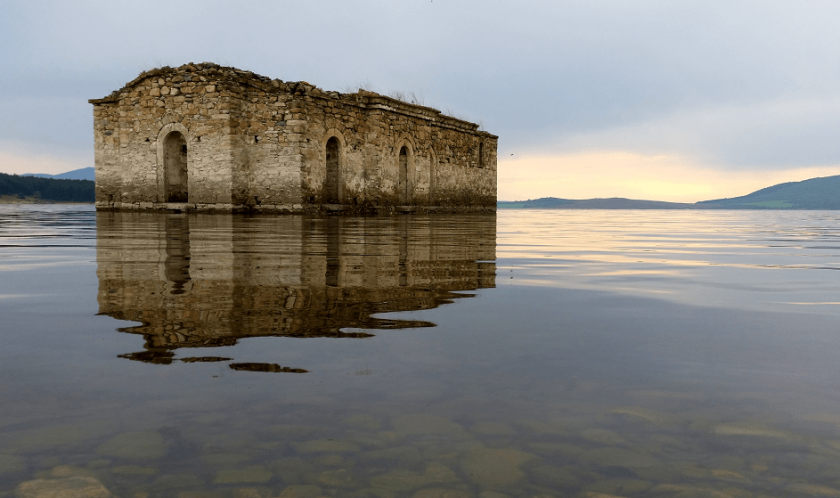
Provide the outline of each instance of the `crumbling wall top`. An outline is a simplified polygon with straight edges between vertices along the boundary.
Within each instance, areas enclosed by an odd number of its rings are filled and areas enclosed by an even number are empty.
[[[296,96],[336,100],[343,104],[369,109],[377,109],[434,121],[441,126],[493,138],[499,137],[478,129],[479,125],[471,122],[446,115],[437,109],[407,102],[360,88],[356,93],[346,94],[333,91],[325,91],[305,81],[286,82],[236,68],[223,66],[211,62],[197,63],[191,62],[175,68],[166,66],[145,71],[121,88],[102,98],[89,100],[89,103],[96,105],[117,103],[138,84],[147,78],[158,76],[166,78],[172,78],[172,82],[209,82],[228,81],[247,87],[251,87],[269,93],[284,93]]]

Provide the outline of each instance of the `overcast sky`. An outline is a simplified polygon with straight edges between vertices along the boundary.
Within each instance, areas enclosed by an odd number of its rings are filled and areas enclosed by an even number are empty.
[[[616,196],[686,201],[741,195],[773,183],[840,173],[840,1],[627,1],[361,0],[240,2],[224,1],[65,2],[2,0],[0,12],[0,171],[56,173],[93,165],[92,106],[86,100],[105,96],[149,68],[210,60],[287,81],[305,80],[324,89],[343,91],[366,84],[381,92],[412,91],[422,95],[425,104],[483,124],[485,129],[499,136],[499,199],[508,200],[548,196],[580,198]]]

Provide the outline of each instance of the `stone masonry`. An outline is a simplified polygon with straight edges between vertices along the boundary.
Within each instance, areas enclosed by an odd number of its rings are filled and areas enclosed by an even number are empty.
[[[97,209],[140,210],[295,212],[495,211],[496,202],[498,137],[479,129],[478,125],[444,115],[439,111],[363,90],[350,94],[324,91],[305,82],[286,82],[211,63],[189,64],[175,68],[165,67],[144,72],[121,89],[104,98],[89,100],[94,106],[94,123]]]

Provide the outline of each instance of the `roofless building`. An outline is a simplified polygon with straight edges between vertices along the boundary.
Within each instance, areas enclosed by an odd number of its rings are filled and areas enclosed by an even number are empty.
[[[305,82],[285,82],[229,67],[191,63],[175,68],[165,67],[144,72],[121,89],[104,98],[93,99],[97,209],[146,210],[304,212],[331,211],[495,211],[497,179],[497,136],[479,130],[476,124],[445,115],[440,111],[363,90],[350,94],[324,91]]]

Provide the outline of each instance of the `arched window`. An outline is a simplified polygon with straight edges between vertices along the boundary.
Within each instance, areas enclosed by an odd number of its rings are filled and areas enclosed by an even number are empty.
[[[164,141],[164,163],[165,197],[166,202],[188,202],[188,148],[186,140],[183,134],[177,131],[173,131],[167,135]]]
[[[479,153],[478,164],[479,168],[484,168],[485,164],[484,151],[484,143],[480,141],[479,146],[479,150],[478,155]]]
[[[341,204],[340,187],[340,143],[336,137],[331,137],[326,144],[325,156],[326,172],[324,187],[324,202],[328,204]]]

